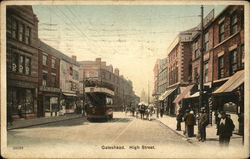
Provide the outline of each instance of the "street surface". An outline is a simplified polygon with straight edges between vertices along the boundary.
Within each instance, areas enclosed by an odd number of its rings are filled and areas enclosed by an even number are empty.
[[[165,156],[170,157],[181,156],[186,157],[185,153],[194,153],[202,147],[197,146],[197,143],[191,143],[181,136],[154,118],[152,121],[137,119],[127,114],[115,111],[113,120],[106,122],[101,121],[95,122],[90,122],[83,118],[69,120],[21,129],[15,129],[8,131],[8,136],[7,140],[8,148],[14,152],[23,155],[27,152],[33,152],[32,157],[41,156],[70,157],[89,157],[94,155],[96,157],[144,157],[154,156],[158,157]]]
[[[23,147],[43,146],[47,146],[53,144],[59,145],[60,144],[70,145],[77,144],[99,145],[118,144],[123,144],[132,143],[135,145],[143,145],[147,144],[151,145],[160,144],[170,144],[191,145],[188,143],[179,135],[174,132],[158,121],[154,119],[152,121],[137,119],[123,113],[114,113],[114,119],[108,122],[102,121],[89,122],[85,118],[81,118],[69,120],[43,125],[22,129],[16,129],[9,131],[8,136],[8,146],[18,146],[21,142]]]

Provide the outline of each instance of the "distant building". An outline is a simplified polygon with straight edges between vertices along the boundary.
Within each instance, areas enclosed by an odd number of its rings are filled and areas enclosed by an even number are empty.
[[[175,115],[179,109],[180,105],[178,104],[173,103],[173,102],[177,95],[181,93],[189,83],[191,80],[192,67],[191,64],[191,46],[192,38],[197,32],[196,28],[193,28],[186,31],[180,32],[178,36],[176,38],[171,44],[168,49],[167,57],[168,79],[167,87],[164,93],[161,93],[161,95],[159,98],[160,101],[163,101],[164,105],[164,109],[165,109],[167,114],[171,115]]]
[[[80,81],[84,81],[85,82],[85,86],[96,85],[96,86],[105,87],[113,91],[114,91],[115,94],[113,98],[113,105],[115,110],[122,110],[124,106],[128,105],[132,105],[135,97],[135,93],[133,91],[133,85],[131,81],[126,79],[122,76],[121,76],[118,68],[113,69],[113,65],[106,65],[106,62],[101,60],[102,59],[97,57],[95,61],[79,61],[80,67]],[[83,84],[80,84],[80,92],[82,95],[83,89]]]
[[[17,108],[21,106],[21,113],[23,117],[28,118],[37,116],[38,76],[38,25],[38,20],[31,6],[19,6],[7,6],[6,9],[7,43],[6,42],[7,50],[7,101],[7,111],[14,116],[12,117],[18,118],[18,112]]]

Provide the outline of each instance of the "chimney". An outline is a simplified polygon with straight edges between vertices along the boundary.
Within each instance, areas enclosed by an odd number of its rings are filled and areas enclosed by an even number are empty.
[[[72,55],[72,58],[75,62],[77,59],[78,58],[74,55]]]
[[[101,63],[101,58],[96,58],[96,62],[99,63]]]

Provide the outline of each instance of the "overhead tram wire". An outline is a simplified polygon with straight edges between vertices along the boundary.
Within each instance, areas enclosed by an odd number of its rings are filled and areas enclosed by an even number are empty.
[[[53,11],[58,18],[66,25],[68,26],[73,30],[77,32],[76,28],[73,28],[72,25],[67,24],[64,19],[61,19],[63,18],[59,15],[58,14],[60,13],[55,11],[57,10],[53,10]],[[93,54],[98,55],[96,56],[100,56],[101,55],[95,52],[89,48],[88,51],[89,51]],[[70,18],[67,18],[68,17],[64,15],[66,14],[63,14],[65,18],[66,17],[68,20]],[[86,39],[81,36],[78,36],[84,39],[85,41]],[[62,11],[58,9],[62,14],[63,12]],[[46,7],[49,9],[49,8],[47,5]]]
[[[88,40],[91,42],[92,42],[92,38],[91,40],[86,34],[81,31],[82,30],[78,28],[69,17],[65,14],[63,13],[65,12],[61,11],[61,9],[57,7],[56,8],[68,19],[71,23],[82,35],[83,36]],[[99,55],[96,53],[95,52],[96,55],[100,56],[102,55]],[[100,47],[100,46],[99,45],[99,47]]]
[[[78,19],[80,25],[82,21],[80,21],[82,20],[77,17],[79,16],[76,16],[72,10],[67,6],[65,8],[77,19]],[[116,52],[119,52],[114,48],[112,49]],[[96,33],[101,33],[99,32],[95,30]],[[101,45],[104,47],[105,47],[105,45]],[[88,24],[90,24],[92,26],[89,22]],[[98,40],[99,42],[100,42],[100,40]],[[74,8],[73,10],[75,11]],[[103,41],[101,41],[102,42],[103,44]],[[76,12],[77,12],[77,11],[76,10]],[[85,23],[86,23],[86,22],[85,21]]]

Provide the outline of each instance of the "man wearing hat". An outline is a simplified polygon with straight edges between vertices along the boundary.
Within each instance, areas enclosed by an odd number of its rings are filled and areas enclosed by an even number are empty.
[[[206,111],[204,107],[201,109],[200,122],[199,121],[200,126],[199,124],[200,130],[200,139],[203,143],[206,139],[206,127],[209,123],[208,113],[207,115]]]
[[[234,131],[235,126],[232,120],[233,119],[230,119],[224,111],[222,112],[221,113],[221,117],[218,122],[218,128],[219,142],[221,146],[228,146],[230,141],[230,139],[232,135],[233,129]]]

